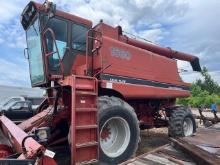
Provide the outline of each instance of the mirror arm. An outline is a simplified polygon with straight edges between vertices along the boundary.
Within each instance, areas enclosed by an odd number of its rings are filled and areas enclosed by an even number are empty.
[[[29,59],[29,55],[28,48],[24,48],[24,55],[25,59]]]

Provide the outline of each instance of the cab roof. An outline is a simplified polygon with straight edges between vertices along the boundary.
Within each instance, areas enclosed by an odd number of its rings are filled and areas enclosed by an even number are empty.
[[[92,27],[92,21],[91,21],[87,19],[82,18],[78,16],[59,10],[56,10],[56,11],[55,15],[69,20],[75,22],[82,24],[89,27]],[[38,11],[42,11],[42,13],[45,9],[42,4],[32,1],[30,1],[28,5],[25,8],[23,12],[25,12],[25,10],[28,6],[33,5],[37,10]]]

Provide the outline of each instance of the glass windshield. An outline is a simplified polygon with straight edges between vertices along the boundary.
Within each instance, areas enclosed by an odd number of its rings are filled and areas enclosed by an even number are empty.
[[[34,22],[29,28],[26,33],[27,37],[27,43],[29,55],[29,63],[31,78],[31,83],[34,84],[38,84],[43,82],[44,80],[44,75],[43,62],[41,48],[41,42],[39,28],[39,24],[38,17]]]
[[[73,24],[72,29],[72,45],[73,49],[85,52],[86,50],[86,34],[88,30],[88,28],[77,24]]]
[[[59,53],[61,60],[65,54],[66,49],[67,45],[67,22],[63,20],[55,18],[51,18],[47,24],[47,27],[51,28],[53,31],[55,35],[55,40]],[[49,64],[50,70],[59,70],[59,58],[57,53],[54,53],[53,55],[49,57]],[[47,42],[47,51],[50,52],[56,52],[56,49],[55,44],[50,33],[48,33],[46,34]]]

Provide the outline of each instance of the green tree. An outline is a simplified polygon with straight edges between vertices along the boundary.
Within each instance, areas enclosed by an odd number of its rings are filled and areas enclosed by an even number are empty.
[[[216,104],[220,105],[220,88],[219,84],[214,81],[214,80],[208,72],[207,68],[203,67],[201,74],[202,74],[203,79],[199,79],[194,83],[192,85],[190,91],[191,89],[191,96],[187,98],[179,99],[177,99],[177,104],[187,105],[191,105],[193,107],[198,107],[202,105],[207,106],[205,107],[210,107],[211,103],[215,102]]]
[[[195,82],[195,85],[199,86],[201,89],[209,92],[209,94],[215,94],[220,95],[220,87],[218,83],[214,81],[214,80],[208,72],[207,68],[205,67],[203,67],[201,73],[202,76],[204,80],[202,80],[200,79]]]

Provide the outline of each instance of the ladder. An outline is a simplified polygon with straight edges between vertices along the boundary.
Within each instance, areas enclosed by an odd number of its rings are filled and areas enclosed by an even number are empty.
[[[98,121],[97,100],[98,94],[97,83],[97,79],[92,77],[82,76],[73,76],[72,91],[72,101],[71,124],[71,165],[80,164],[89,164],[93,163],[98,162],[99,152],[99,136]]]

